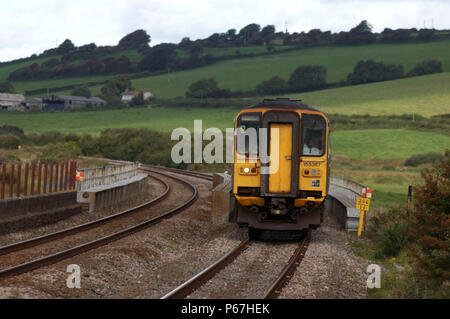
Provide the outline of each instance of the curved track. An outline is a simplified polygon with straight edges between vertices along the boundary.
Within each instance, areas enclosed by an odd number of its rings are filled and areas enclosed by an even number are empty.
[[[192,191],[192,195],[183,203],[150,219],[109,235],[53,254],[12,266],[6,269],[0,270],[0,278],[4,278],[10,276],[30,271],[43,266],[55,263],[62,260],[101,246],[129,235],[155,224],[163,219],[171,216],[183,210],[192,204],[196,199],[198,195],[197,187],[188,182],[175,176],[151,169],[143,168],[143,170],[158,174],[179,182],[187,186]],[[153,176],[152,177],[162,182],[166,186],[166,190],[158,197],[148,202],[113,215],[68,229],[47,235],[34,238],[8,246],[0,247],[0,255],[9,254],[13,252],[19,252],[24,249],[36,246],[72,235],[107,223],[114,219],[128,215],[133,212],[140,211],[154,205],[166,197],[170,190],[169,185],[160,179]]]

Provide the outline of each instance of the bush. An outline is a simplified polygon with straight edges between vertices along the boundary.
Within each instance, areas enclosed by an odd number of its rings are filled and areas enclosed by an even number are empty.
[[[39,159],[43,162],[54,162],[65,161],[81,155],[81,151],[78,145],[74,142],[66,142],[64,143],[48,144],[44,146],[42,152]]]
[[[186,93],[186,97],[191,98],[226,98],[231,97],[231,93],[229,89],[222,89],[218,88],[218,84],[216,80],[212,78],[208,79],[202,79],[191,84],[187,92]]]
[[[24,138],[25,136],[23,129],[19,127],[15,126],[7,125],[2,125],[4,126],[0,126],[0,135],[14,135],[20,138]]]
[[[256,90],[259,94],[280,94],[285,93],[288,89],[288,85],[287,81],[282,78],[278,76],[274,76],[269,79],[264,81],[257,85]]]
[[[440,73],[443,72],[442,65],[443,64],[439,61],[435,60],[427,60],[419,62],[418,62],[414,68],[406,75],[411,76],[417,76],[436,73]]]
[[[326,76],[327,72],[325,67],[317,65],[310,66],[306,65],[307,66],[300,66],[292,73],[288,82],[290,89],[298,92],[309,91],[326,87]]]
[[[426,278],[431,278],[443,284],[450,279],[450,243],[449,239],[450,225],[450,150],[447,150],[444,158],[440,163],[436,164],[430,169],[426,169],[420,174],[425,182],[421,185],[413,188],[413,193],[415,198],[413,216],[410,227],[409,237],[414,243],[411,250],[411,255],[415,258],[417,271],[422,276]]]
[[[371,60],[365,61],[359,61],[356,65],[352,73],[349,74],[347,78],[348,83],[352,85],[382,81],[390,80],[399,78],[403,77],[403,65],[386,65],[381,62],[375,62]]]
[[[375,256],[379,258],[388,257],[396,257],[405,247],[407,240],[408,225],[407,222],[401,222],[397,223],[393,223],[389,224],[382,230],[381,234],[378,239],[379,250]]]
[[[9,149],[17,149],[17,148],[21,143],[21,142],[20,138],[14,135],[0,135],[0,148]]]
[[[429,152],[431,153],[420,154],[412,156],[405,161],[404,165],[406,166],[410,166],[414,167],[427,163],[434,163],[438,162],[444,158],[442,154],[434,152]]]

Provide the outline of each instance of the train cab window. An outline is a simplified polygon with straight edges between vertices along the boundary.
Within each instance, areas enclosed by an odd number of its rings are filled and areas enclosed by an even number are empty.
[[[325,153],[326,131],[326,123],[323,117],[319,115],[307,114],[303,114],[302,119],[302,145],[301,147],[303,156],[321,156]]]
[[[236,135],[237,137],[236,150],[239,154],[251,156],[258,156],[258,141],[259,129],[261,125],[261,113],[251,112],[253,113],[245,113],[240,115],[237,120],[237,124]]]

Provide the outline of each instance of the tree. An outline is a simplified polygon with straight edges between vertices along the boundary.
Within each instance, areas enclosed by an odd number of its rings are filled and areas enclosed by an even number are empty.
[[[164,43],[156,46],[152,47],[149,51],[139,63],[139,69],[143,71],[151,71],[164,70],[168,68],[175,60],[177,56],[176,48],[175,44]]]
[[[263,38],[266,43],[270,42],[272,40],[275,33],[275,26],[273,25],[267,25],[262,29],[260,33],[262,38]]]
[[[76,96],[80,96],[84,97],[89,98],[91,97],[91,93],[89,89],[86,85],[81,86],[77,87],[72,90],[71,95]]]
[[[212,78],[208,78],[210,79],[202,79],[191,84],[189,87],[188,91],[186,93],[186,97],[197,98],[203,98],[212,96],[216,90],[218,90],[218,81]]]
[[[14,93],[14,88],[12,84],[10,82],[6,81],[1,81],[0,84],[0,93]]]
[[[288,82],[289,86],[291,90],[300,92],[304,91],[308,91],[322,88],[326,86],[326,76],[327,72],[325,67],[318,65],[308,66],[310,65],[305,65],[297,68],[291,75]]]
[[[403,65],[386,65],[381,62],[375,62],[371,60],[365,61],[359,61],[356,65],[352,73],[348,74],[347,81],[352,85],[382,81],[390,80],[403,77]]]
[[[121,103],[120,96],[126,89],[132,90],[132,85],[129,76],[125,75],[119,75],[109,80],[106,85],[101,88],[102,96],[109,104],[116,104]]]
[[[244,42],[244,44],[255,42],[254,41],[259,38],[262,39],[260,33],[260,25],[253,23],[246,26],[239,31],[239,35]]]
[[[151,37],[149,36],[145,30],[139,29],[127,35],[120,40],[117,46],[118,48],[122,50],[131,49],[139,49],[137,50],[147,49],[151,40]]]
[[[441,62],[437,60],[426,60],[424,61],[418,62],[415,66],[407,75],[410,76],[417,76],[436,73],[440,73],[443,71]]]
[[[431,169],[425,169],[421,174],[424,181],[423,185],[414,188],[414,192],[415,196],[413,218],[410,224],[409,238],[414,244],[412,247],[412,254],[417,261],[416,265],[419,273],[427,278],[433,278],[442,284],[450,278],[450,242],[449,238],[450,230],[450,150],[447,150],[444,159],[438,164],[434,164]]]
[[[260,94],[278,94],[285,93],[288,89],[288,82],[282,78],[278,76],[274,76],[269,79],[262,82],[258,85],[257,84],[256,91]]]

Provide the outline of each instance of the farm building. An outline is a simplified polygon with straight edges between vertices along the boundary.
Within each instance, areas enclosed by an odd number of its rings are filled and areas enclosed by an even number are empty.
[[[25,101],[25,97],[23,95],[19,94],[4,93],[0,93],[0,107],[2,110],[15,111],[24,111],[25,109],[23,102]]]
[[[43,104],[42,99],[40,98],[31,98],[27,99],[22,103],[25,107],[26,109],[41,110],[42,110]]]
[[[59,111],[59,112],[72,110],[73,109],[78,109],[83,108],[89,106],[102,106],[106,105],[106,101],[97,97],[88,98],[84,97],[77,96],[55,95],[51,95],[43,99],[43,110],[46,111]]]
[[[153,95],[150,91],[151,90],[139,91],[131,91],[127,89],[126,90],[125,92],[121,94],[121,98],[122,102],[127,103],[131,102],[131,101],[134,97],[138,97],[141,92],[143,93],[143,95],[144,101],[149,99],[154,96]]]

